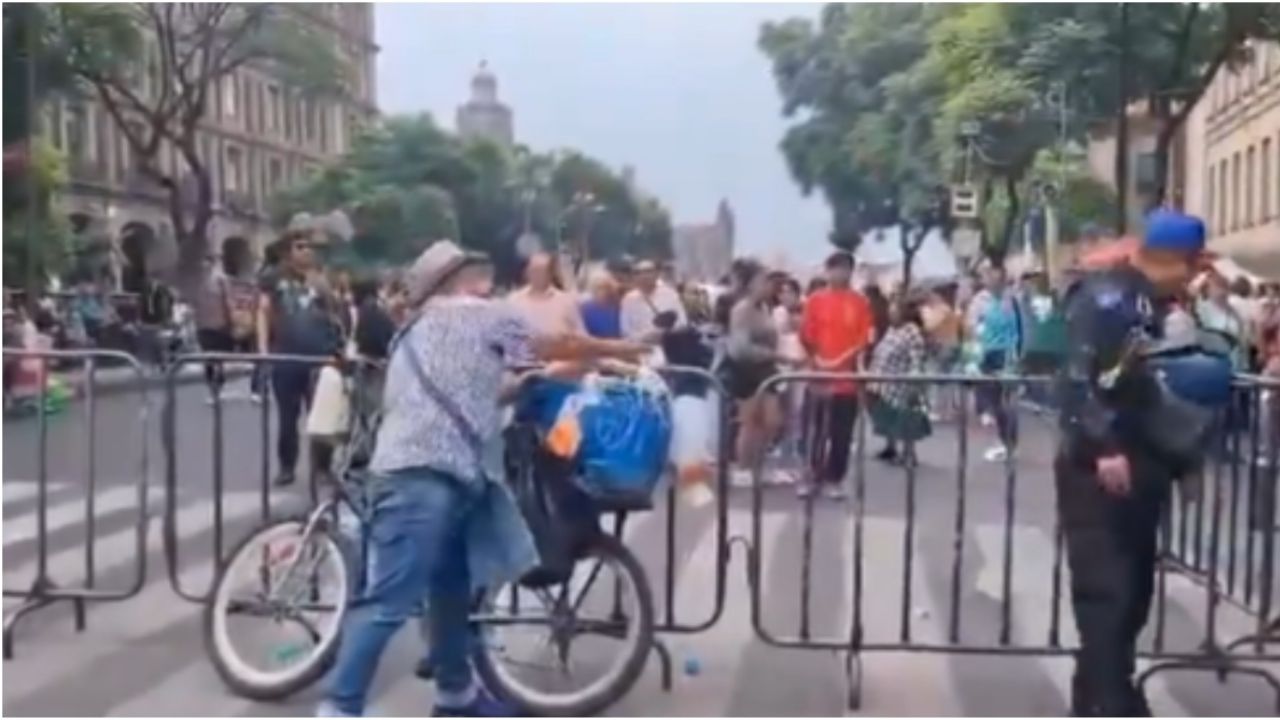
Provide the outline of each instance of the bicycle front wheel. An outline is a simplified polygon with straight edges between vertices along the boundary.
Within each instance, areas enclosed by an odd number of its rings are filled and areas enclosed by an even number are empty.
[[[593,540],[584,558],[578,562],[565,583],[530,590],[514,584],[487,594],[472,622],[477,631],[476,670],[491,690],[535,715],[551,716],[583,716],[598,713],[623,697],[639,678],[654,640],[654,613],[651,589],[643,569],[632,553],[617,538],[604,534]]]
[[[231,554],[217,578],[205,612],[204,633],[206,649],[219,676],[237,695],[257,700],[280,700],[314,683],[329,669],[336,655],[342,620],[352,595],[354,577],[349,565],[350,559],[339,539],[321,526],[304,538],[305,522],[285,519],[265,526],[244,539]]]

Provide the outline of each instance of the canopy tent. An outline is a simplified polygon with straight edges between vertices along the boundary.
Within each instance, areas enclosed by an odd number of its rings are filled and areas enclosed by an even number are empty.
[[[863,234],[855,255],[859,272],[866,282],[873,282],[887,289],[901,283],[905,258],[902,240],[902,228],[896,225],[870,230]],[[960,275],[958,261],[938,228],[927,232],[913,258],[911,273],[912,285],[929,285],[955,282]]]

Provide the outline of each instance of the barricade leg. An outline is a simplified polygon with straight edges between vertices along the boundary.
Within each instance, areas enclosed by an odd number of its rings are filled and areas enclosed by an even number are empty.
[[[667,693],[671,692],[673,685],[673,680],[672,659],[670,651],[663,640],[655,636],[651,642],[651,650],[656,653],[660,663],[660,681],[662,690]]]

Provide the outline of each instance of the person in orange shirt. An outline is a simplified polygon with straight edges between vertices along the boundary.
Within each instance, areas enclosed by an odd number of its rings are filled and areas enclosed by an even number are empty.
[[[855,263],[852,254],[837,251],[826,260],[827,287],[812,294],[806,302],[801,323],[800,337],[815,370],[848,373],[858,370],[871,341],[874,325],[871,305],[864,295],[852,289],[851,281]],[[821,485],[829,498],[840,499],[845,496],[843,482],[847,471],[853,431],[859,411],[857,385],[851,379],[812,387],[809,400],[810,443],[811,483],[802,483],[798,491],[804,497]]]

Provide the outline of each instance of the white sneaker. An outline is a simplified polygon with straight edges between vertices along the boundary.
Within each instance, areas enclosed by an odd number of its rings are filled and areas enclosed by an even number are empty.
[[[983,427],[990,427],[995,424],[995,420],[994,416],[988,413],[985,413],[980,416],[980,425]]]
[[[796,494],[799,499],[807,499],[812,496],[814,492],[814,488],[812,484],[808,482],[801,482],[796,489]]]
[[[730,482],[731,486],[736,487],[751,487],[754,483],[754,479],[752,471],[742,468],[736,468],[731,471]]]
[[[1003,445],[997,445],[988,449],[984,454],[984,459],[989,462],[1003,462],[1007,460],[1009,456],[1008,448]]]
[[[775,468],[764,473],[763,480],[766,485],[787,485],[794,484],[796,480],[795,476],[787,470],[779,468]]]
[[[829,499],[839,501],[844,501],[847,497],[847,492],[843,485],[844,484],[829,484],[824,487],[823,492],[824,496]]]

